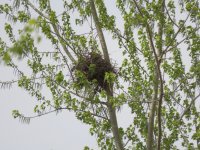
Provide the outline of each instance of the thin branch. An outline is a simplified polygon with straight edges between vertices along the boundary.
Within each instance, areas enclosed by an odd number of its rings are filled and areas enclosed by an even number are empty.
[[[161,44],[160,51],[160,52],[156,53],[156,49],[154,45],[152,33],[151,29],[147,21],[146,24],[146,29],[147,33],[151,48],[152,48],[154,55],[156,63],[155,74],[156,74],[156,78],[158,78],[160,79],[160,95],[159,100],[158,115],[158,119],[160,123],[158,123],[159,125],[159,137],[158,142],[160,142],[161,136],[161,113],[159,113],[162,105],[163,93],[163,85],[162,74],[160,68],[160,64],[161,60],[160,53],[162,48],[162,46]],[[153,146],[152,139],[154,125],[154,122],[156,103],[154,102],[152,102],[150,113],[149,122],[148,130],[147,147],[150,150],[152,149],[152,144]],[[158,81],[155,81],[154,92],[155,90],[154,100],[157,100],[158,88]],[[133,1],[141,16],[144,17],[143,13],[142,13],[141,9],[136,1],[137,0],[133,0]],[[160,41],[162,44],[162,29],[163,31],[162,26],[159,31],[161,41]],[[159,147],[158,145],[158,150],[160,149]],[[156,80],[158,79],[154,79]],[[163,2],[164,4],[164,1]]]
[[[161,59],[162,57],[168,50],[168,49],[175,40],[181,30],[184,26],[188,19],[190,15],[190,13],[189,13],[183,23],[179,28],[178,31],[177,31],[169,44],[162,53],[161,55]]]
[[[37,53],[44,54],[53,54],[58,53],[60,52],[55,52],[45,51],[41,51],[43,52],[39,52]]]
[[[58,109],[53,110],[43,113],[33,116],[28,117],[22,116],[25,118],[30,120],[31,119],[37,118],[51,113],[56,112],[60,110],[68,109],[66,108],[60,108]],[[69,108],[69,110],[70,110],[70,109]]]
[[[124,149],[127,145],[132,139],[129,138],[125,144],[124,145]]]
[[[126,41],[127,41],[127,37],[126,39],[121,33],[118,32],[120,31],[114,30],[114,33],[117,34],[118,37],[120,37]],[[136,46],[135,47],[142,55],[143,53],[141,49],[140,49]]]
[[[59,32],[57,27],[55,23],[54,25],[50,20],[49,17],[44,14],[38,9],[29,1],[27,1],[28,5],[36,12],[41,16],[50,21],[56,34],[57,35],[60,42],[63,48],[67,55],[73,63],[74,61],[75,63],[75,60],[71,54],[63,43],[64,39],[63,41],[63,38],[60,37],[62,37]]]
[[[175,102],[180,106],[183,108],[186,108],[181,104],[179,103],[173,95],[170,95]]]
[[[10,61],[10,63],[8,65],[14,69],[14,74],[18,73],[18,77],[19,75],[20,77],[24,75],[24,73],[20,70],[19,70],[18,66],[13,63],[15,62]]]
[[[180,120],[182,120],[185,115],[190,109],[195,102],[200,96],[200,92],[199,95],[198,95],[192,100],[191,101],[188,107],[185,109],[180,117]]]
[[[177,47],[179,45],[187,39],[187,37],[181,40],[182,41],[177,42],[177,44],[167,50],[168,51],[163,52],[163,54],[161,55],[163,55]]]
[[[79,94],[78,94],[77,90],[76,92],[72,91],[66,87],[61,84],[59,86],[62,88],[66,91],[70,93],[70,94],[74,94],[73,95],[83,99],[87,101],[92,102],[91,98],[90,97],[86,97]],[[107,102],[98,101],[99,104],[106,105],[107,107]],[[55,85],[56,83],[56,81],[52,80],[54,83]]]
[[[168,10],[166,5],[165,4],[165,9],[169,18],[174,25],[179,28],[179,27],[171,17]]]
[[[148,34],[149,39],[151,48],[152,48],[153,52],[154,53],[157,66],[159,65],[159,61],[158,57],[156,53],[156,49],[154,45],[152,34],[152,32],[148,23],[147,21],[146,24],[146,30]],[[136,7],[138,10],[141,16],[144,17],[143,13],[142,13],[141,9],[137,3],[136,0],[133,0],[136,6]]]
[[[103,110],[103,112],[107,119],[109,120],[108,114],[107,114],[105,106],[104,108],[102,103],[100,103],[101,106]],[[107,103],[106,104],[107,106]]]
[[[167,53],[168,52],[172,50],[182,43],[187,39],[189,38],[187,37],[184,38],[180,41],[176,43],[177,44],[172,47],[168,49],[165,49],[162,54],[161,57]],[[200,27],[199,27],[194,30],[197,31],[200,29]]]
[[[12,84],[16,83],[21,79],[17,80],[5,81],[0,81],[0,84],[1,88],[6,88],[6,87],[10,89],[12,85]],[[30,80],[44,79],[43,78],[45,77],[36,77],[34,78],[30,78]]]
[[[57,47],[58,51],[61,55],[63,59],[63,60],[67,66],[67,67],[69,71],[70,75],[74,81],[74,78],[71,70],[67,60],[62,52],[58,46]]]
[[[142,69],[145,74],[149,77],[150,76],[147,72],[141,65],[137,60],[137,64],[140,69]],[[124,39],[124,40],[128,40],[123,36],[119,33],[119,32],[115,30],[114,32],[119,36],[117,37],[120,37]],[[129,51],[128,47],[124,44],[123,40],[122,42],[123,46],[126,50],[128,52]],[[139,52],[143,54],[143,53],[137,46],[136,48]]]
[[[34,116],[26,117],[22,115],[19,116],[21,120],[25,119],[23,120],[28,120],[36,118],[47,115],[51,113],[56,112],[63,110],[70,110],[73,108],[65,107],[61,107],[57,109],[56,109],[43,113],[39,114]],[[94,113],[92,113],[90,112],[91,115],[97,117],[102,118],[100,119],[108,120],[106,117],[98,115]],[[77,111],[81,112],[85,112],[87,111],[79,110]]]
[[[36,12],[41,16],[48,20],[50,20],[49,17],[44,14],[38,9],[28,0],[27,0],[27,4]]]

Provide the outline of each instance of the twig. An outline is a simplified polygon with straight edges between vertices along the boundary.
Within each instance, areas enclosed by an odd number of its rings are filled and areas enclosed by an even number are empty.
[[[60,111],[61,110],[70,110],[73,108],[66,107],[62,108],[64,107],[59,107],[61,108],[56,109],[43,113],[42,113],[34,116],[26,117],[22,115],[18,117],[22,117],[29,120],[32,119],[40,117],[51,113]],[[108,120],[106,117],[101,116],[94,113],[89,112],[91,113],[90,114],[96,117],[103,118],[101,119]],[[85,112],[87,111],[79,110],[77,111],[81,112]]]
[[[161,59],[162,57],[168,50],[168,49],[174,41],[178,35],[181,30],[184,26],[188,19],[190,15],[190,13],[189,13],[183,23],[179,28],[177,32],[175,34],[173,38],[169,44],[162,53],[161,55]]]
[[[63,43],[62,41],[64,41],[62,37],[59,32],[57,27],[55,23],[54,25],[50,20],[49,17],[45,15],[38,9],[29,1],[27,1],[28,5],[36,12],[41,16],[50,21],[56,34],[58,37],[58,38],[61,42],[61,44],[68,57],[69,57],[72,62],[75,62],[75,60],[71,54]]]
[[[188,107],[185,109],[180,117],[180,120],[182,120],[185,114],[189,111],[191,107],[194,103],[200,96],[200,92],[199,95],[198,95],[192,100],[191,101]]]
[[[168,10],[166,5],[165,4],[165,9],[169,18],[174,25],[179,28],[179,27],[171,17]]]

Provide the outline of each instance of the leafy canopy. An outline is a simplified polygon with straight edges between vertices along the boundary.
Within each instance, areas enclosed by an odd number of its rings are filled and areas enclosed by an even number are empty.
[[[3,35],[0,39],[0,59],[9,67],[14,69],[18,79],[10,81],[0,82],[2,88],[9,87],[16,82],[19,87],[24,89],[39,102],[33,109],[37,116],[29,117],[25,116],[17,110],[13,110],[13,116],[27,122],[32,118],[65,109],[74,112],[79,120],[86,124],[90,125],[90,134],[96,136],[98,145],[102,149],[110,150],[117,148],[117,150],[128,149],[180,149],[184,148],[193,149],[200,146],[200,117],[199,113],[200,81],[200,13],[199,0],[118,0],[114,1],[92,0],[65,0],[56,2],[60,4],[59,10],[54,9],[55,2],[49,0],[32,1],[28,0],[14,0],[12,4],[0,4],[0,14],[6,16],[7,22],[3,25],[9,41]],[[91,52],[99,53],[106,62],[116,68],[116,73],[110,72],[105,72],[103,81],[109,83],[109,88],[97,90],[98,83],[96,79],[90,81],[82,70],[74,69],[81,57]],[[130,109],[132,118],[126,118],[132,122],[127,128],[118,127],[117,114],[123,112],[123,109]],[[27,62],[27,66],[33,73],[27,74],[18,68],[16,57]],[[51,48],[44,50],[39,45],[47,40],[51,43]],[[121,52],[120,60],[114,58],[111,62],[112,53]],[[89,62],[89,69],[96,73],[95,64]],[[42,89],[48,89],[52,97],[46,97]],[[111,41],[117,44],[113,50],[114,45],[107,48]],[[85,150],[91,149],[86,146]],[[117,60],[118,64],[112,62]]]

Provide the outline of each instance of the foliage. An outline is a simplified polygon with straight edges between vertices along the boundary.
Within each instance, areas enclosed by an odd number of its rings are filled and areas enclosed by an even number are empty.
[[[28,91],[38,102],[34,109],[36,116],[32,117],[25,117],[17,110],[12,111],[14,118],[20,117],[22,121],[29,122],[31,118],[66,109],[75,113],[77,118],[84,123],[90,125],[90,135],[96,135],[98,146],[102,149],[115,149],[119,150],[126,149],[180,149],[185,148],[190,149],[199,148],[200,136],[199,132],[200,126],[199,110],[200,84],[200,9],[198,0],[139,0],[116,0],[115,5],[108,5],[112,1],[94,0],[74,0],[61,2],[63,7],[62,13],[58,14],[51,5],[52,1],[48,0],[41,0],[32,2],[28,0],[14,0],[13,5],[7,4],[0,4],[0,14],[5,15],[8,20],[4,27],[10,42],[0,37],[0,59],[8,66],[14,69],[18,76],[18,80],[13,81],[0,82],[2,88],[10,87],[14,83]],[[118,51],[122,51],[122,66],[118,65],[119,71],[115,71],[107,53],[113,50],[106,48],[107,39],[103,35],[112,35],[112,40],[118,43]],[[116,109],[121,111],[126,104],[130,108],[133,119],[129,127],[125,128],[118,127]],[[27,75],[17,67],[15,57],[27,61],[28,67],[32,70],[32,74]],[[44,39],[50,41],[52,45],[52,50],[43,51],[38,45]],[[43,95],[41,88],[48,89],[51,94],[50,99]],[[14,24],[21,24],[23,28],[16,32]],[[80,34],[78,28],[82,27],[87,33]],[[118,14],[110,15],[113,9],[117,10]],[[95,90],[94,85],[100,86],[102,90]],[[36,31],[40,35],[36,37],[32,36]],[[98,58],[93,57],[90,52],[94,52]],[[95,63],[89,61],[94,58]],[[105,82],[108,88],[103,87]],[[86,145],[85,150],[90,149]],[[72,71],[74,66],[76,72]],[[92,73],[91,77],[88,73]]]

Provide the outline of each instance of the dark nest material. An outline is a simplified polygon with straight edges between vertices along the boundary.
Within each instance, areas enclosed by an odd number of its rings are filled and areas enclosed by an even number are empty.
[[[79,58],[77,64],[73,67],[73,71],[77,70],[82,72],[86,76],[87,80],[92,82],[92,81],[96,80],[97,82],[97,90],[99,91],[103,89],[108,91],[109,85],[104,79],[106,72],[111,72],[115,74],[116,74],[116,72],[114,68],[111,64],[106,61],[105,60],[102,56],[102,55],[96,52],[91,52]]]

